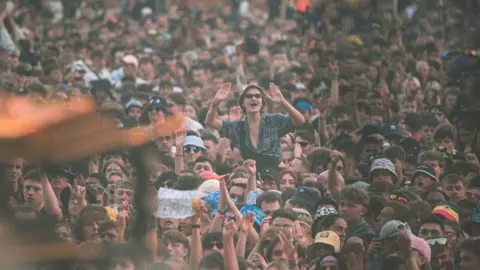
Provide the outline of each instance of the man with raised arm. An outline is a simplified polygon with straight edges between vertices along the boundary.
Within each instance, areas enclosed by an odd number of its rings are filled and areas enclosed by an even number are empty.
[[[283,96],[279,88],[274,84],[270,82],[269,95],[265,94],[264,89],[257,85],[248,85],[238,99],[238,103],[246,117],[242,120],[236,121],[223,121],[218,118],[217,111],[218,105],[229,97],[229,92],[231,87],[231,83],[226,83],[218,91],[215,96],[210,107],[205,120],[206,124],[218,130],[221,136],[229,138],[233,147],[240,149],[242,156],[245,160],[250,159],[255,160],[259,169],[266,167],[276,168],[280,162],[281,158],[281,153],[280,138],[286,134],[294,131],[294,126],[305,124],[305,120],[301,113],[294,108]],[[263,110],[266,104],[265,98],[269,99],[273,102],[283,107],[290,116],[285,116],[277,113],[273,114],[264,114]]]

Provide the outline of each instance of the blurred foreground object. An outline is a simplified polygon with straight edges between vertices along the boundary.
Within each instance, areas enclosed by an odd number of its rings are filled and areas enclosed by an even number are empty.
[[[153,123],[149,126],[142,126],[129,129],[118,129],[114,120],[109,118],[100,116],[96,110],[95,102],[89,98],[82,98],[66,102],[57,102],[46,104],[40,104],[23,97],[4,97],[0,102],[0,146],[2,150],[0,154],[0,162],[7,161],[16,156],[20,156],[34,164],[58,164],[70,162],[106,151],[119,148],[133,148],[144,144],[152,138],[171,135],[175,129],[181,127],[183,121],[182,117],[173,116],[160,123]]]

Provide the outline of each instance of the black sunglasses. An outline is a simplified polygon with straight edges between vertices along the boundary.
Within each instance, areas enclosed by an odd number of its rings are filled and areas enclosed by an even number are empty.
[[[192,149],[194,153],[196,153],[200,152],[200,148],[196,146],[184,146],[184,152],[191,153]]]
[[[262,95],[260,94],[245,94],[245,97],[249,99],[252,99],[253,97],[257,98],[257,99],[262,97]]]
[[[221,242],[207,242],[206,244],[205,242],[204,249],[205,249],[209,250],[214,248],[215,245],[218,249],[223,249],[223,243]]]
[[[309,143],[307,142],[297,142],[301,147],[305,147],[309,145]]]

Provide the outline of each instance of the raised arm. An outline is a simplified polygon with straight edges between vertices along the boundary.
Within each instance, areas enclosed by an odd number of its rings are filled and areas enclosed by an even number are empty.
[[[175,145],[176,149],[175,156],[175,173],[178,174],[185,169],[184,154],[184,147],[186,136],[186,131],[187,130],[184,129],[177,131],[175,135]]]
[[[339,101],[339,83],[338,79],[339,73],[339,66],[337,61],[335,60],[333,63],[329,61],[329,66],[333,77],[332,77],[330,90],[330,103],[334,105],[337,105]]]
[[[282,106],[292,118],[293,120],[293,124],[298,126],[304,124],[305,120],[302,114],[297,110],[284,98],[282,93],[280,89],[274,83],[270,83],[269,91],[269,95],[266,96],[273,102],[278,104]]]
[[[247,182],[247,186],[245,192],[245,202],[247,201],[247,197],[249,192],[257,189],[256,184],[256,173],[257,171],[256,166],[256,162],[257,161],[249,159],[251,160],[246,160],[243,165],[248,169],[250,173],[249,178]]]
[[[330,168],[328,174],[328,188],[330,191],[334,200],[338,202],[339,201],[342,188],[342,186],[340,185],[337,173],[338,173],[336,167],[337,163],[340,159],[341,153],[335,150],[331,152],[331,159]]]
[[[55,216],[58,222],[59,221],[63,218],[63,216],[62,211],[60,207],[59,202],[52,187],[46,174],[46,173],[42,172],[41,180],[42,184],[44,201],[45,207],[48,213]]]
[[[218,118],[218,112],[217,114],[218,107],[220,103],[228,98],[230,89],[231,89],[231,83],[226,83],[222,85],[222,86],[217,92],[211,104],[206,116],[205,120],[205,124],[217,130],[220,130],[223,126],[222,122],[223,121]]]
[[[234,243],[234,237],[236,234],[238,229],[235,223],[235,221],[231,220],[226,223],[223,230],[224,253],[224,269],[235,270],[239,270],[239,266]]]
[[[200,200],[201,205],[200,210],[196,212],[194,216],[192,218],[192,234],[190,258],[190,270],[194,270],[199,269],[199,265],[202,258],[201,234],[200,229],[200,217],[205,208],[204,201]]]

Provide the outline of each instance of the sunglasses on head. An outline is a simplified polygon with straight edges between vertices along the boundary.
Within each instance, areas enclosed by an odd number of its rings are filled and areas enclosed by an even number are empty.
[[[207,242],[206,244],[205,242],[204,249],[205,249],[209,250],[214,248],[215,246],[219,249],[223,249],[223,243],[219,242]]]
[[[394,195],[396,194],[391,194],[390,197],[391,200],[396,200],[404,203],[408,203],[408,201],[405,197]]]
[[[194,146],[186,145],[188,146],[184,146],[184,152],[191,153],[193,151],[195,153],[201,152],[199,151],[202,149],[198,148],[200,147]]]
[[[245,97],[249,99],[255,98],[254,97],[258,99],[262,97],[262,95],[260,94],[245,94]]]

